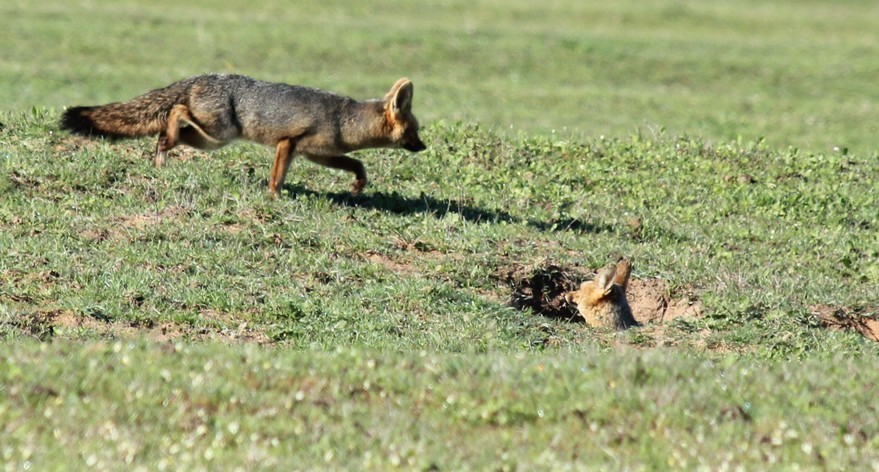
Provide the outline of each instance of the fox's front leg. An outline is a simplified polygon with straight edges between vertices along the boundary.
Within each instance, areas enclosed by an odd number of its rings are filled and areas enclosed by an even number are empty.
[[[349,171],[355,175],[355,179],[352,185],[352,195],[356,196],[360,194],[366,186],[368,181],[364,166],[361,161],[344,155],[328,156],[306,155],[306,158],[315,163],[328,167]]]

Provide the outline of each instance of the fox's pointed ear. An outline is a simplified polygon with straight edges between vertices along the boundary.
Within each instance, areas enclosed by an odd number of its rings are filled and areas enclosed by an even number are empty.
[[[599,288],[607,290],[611,287],[614,282],[614,277],[617,269],[615,265],[611,264],[599,270],[596,276],[596,282]]]
[[[395,115],[402,113],[410,113],[414,91],[414,87],[411,81],[406,78],[400,78],[394,85],[385,97],[388,109]]]
[[[625,290],[627,286],[630,276],[632,269],[632,265],[629,259],[621,259],[616,265],[616,269],[614,278],[613,283],[620,286]]]

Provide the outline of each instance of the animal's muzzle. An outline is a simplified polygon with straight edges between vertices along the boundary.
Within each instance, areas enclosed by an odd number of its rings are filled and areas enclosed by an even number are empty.
[[[408,142],[403,145],[403,148],[411,152],[418,152],[422,151],[426,149],[426,145],[422,141],[418,140],[414,142]]]

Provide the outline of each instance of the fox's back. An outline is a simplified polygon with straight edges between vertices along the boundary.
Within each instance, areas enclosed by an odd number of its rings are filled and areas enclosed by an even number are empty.
[[[308,130],[338,129],[338,123],[345,111],[357,102],[348,97],[309,87],[262,81],[240,75],[212,74],[193,78],[190,88],[188,104],[197,120],[201,116],[210,121],[209,115],[221,111],[229,114],[220,120],[236,127],[240,137],[273,146],[280,138]]]

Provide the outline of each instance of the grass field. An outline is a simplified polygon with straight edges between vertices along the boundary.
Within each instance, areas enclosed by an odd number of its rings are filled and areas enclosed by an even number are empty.
[[[664,1],[579,2],[571,0],[549,0],[537,3],[500,1],[385,2],[303,1],[293,8],[277,0],[158,2],[149,7],[133,0],[73,2],[9,0],[0,5],[0,44],[7,45],[0,57],[0,102],[5,108],[56,107],[121,100],[189,75],[211,71],[241,72],[264,79],[319,86],[364,98],[380,96],[401,76],[411,76],[416,86],[416,105],[425,121],[478,122],[500,129],[545,133],[565,131],[579,137],[614,136],[664,129],[675,135],[699,136],[717,141],[765,139],[773,148],[828,152],[837,147],[860,153],[877,151],[879,89],[873,85],[879,72],[876,28],[879,6],[869,1],[847,0],[843,2],[740,1],[728,2]]]
[[[0,4],[0,153],[0,460],[7,469],[390,469],[444,470],[734,468],[879,469],[875,360],[879,352],[879,213],[875,191],[879,172],[877,67],[879,11],[871,2],[575,2],[411,2],[407,4],[304,2],[294,11],[275,1],[210,3],[12,2]],[[152,139],[114,143],[70,137],[56,129],[61,107],[126,99],[184,76],[207,71],[239,72],[270,80],[313,85],[364,98],[381,96],[399,76],[411,76],[427,151],[417,155],[388,150],[361,152],[372,180],[364,197],[348,196],[349,176],[295,160],[280,200],[267,199],[266,185],[272,150],[243,142],[210,154],[179,149],[162,170],[151,167]],[[634,260],[633,305],[646,326],[619,334],[510,306],[523,285],[561,272],[573,284],[621,255]]]

